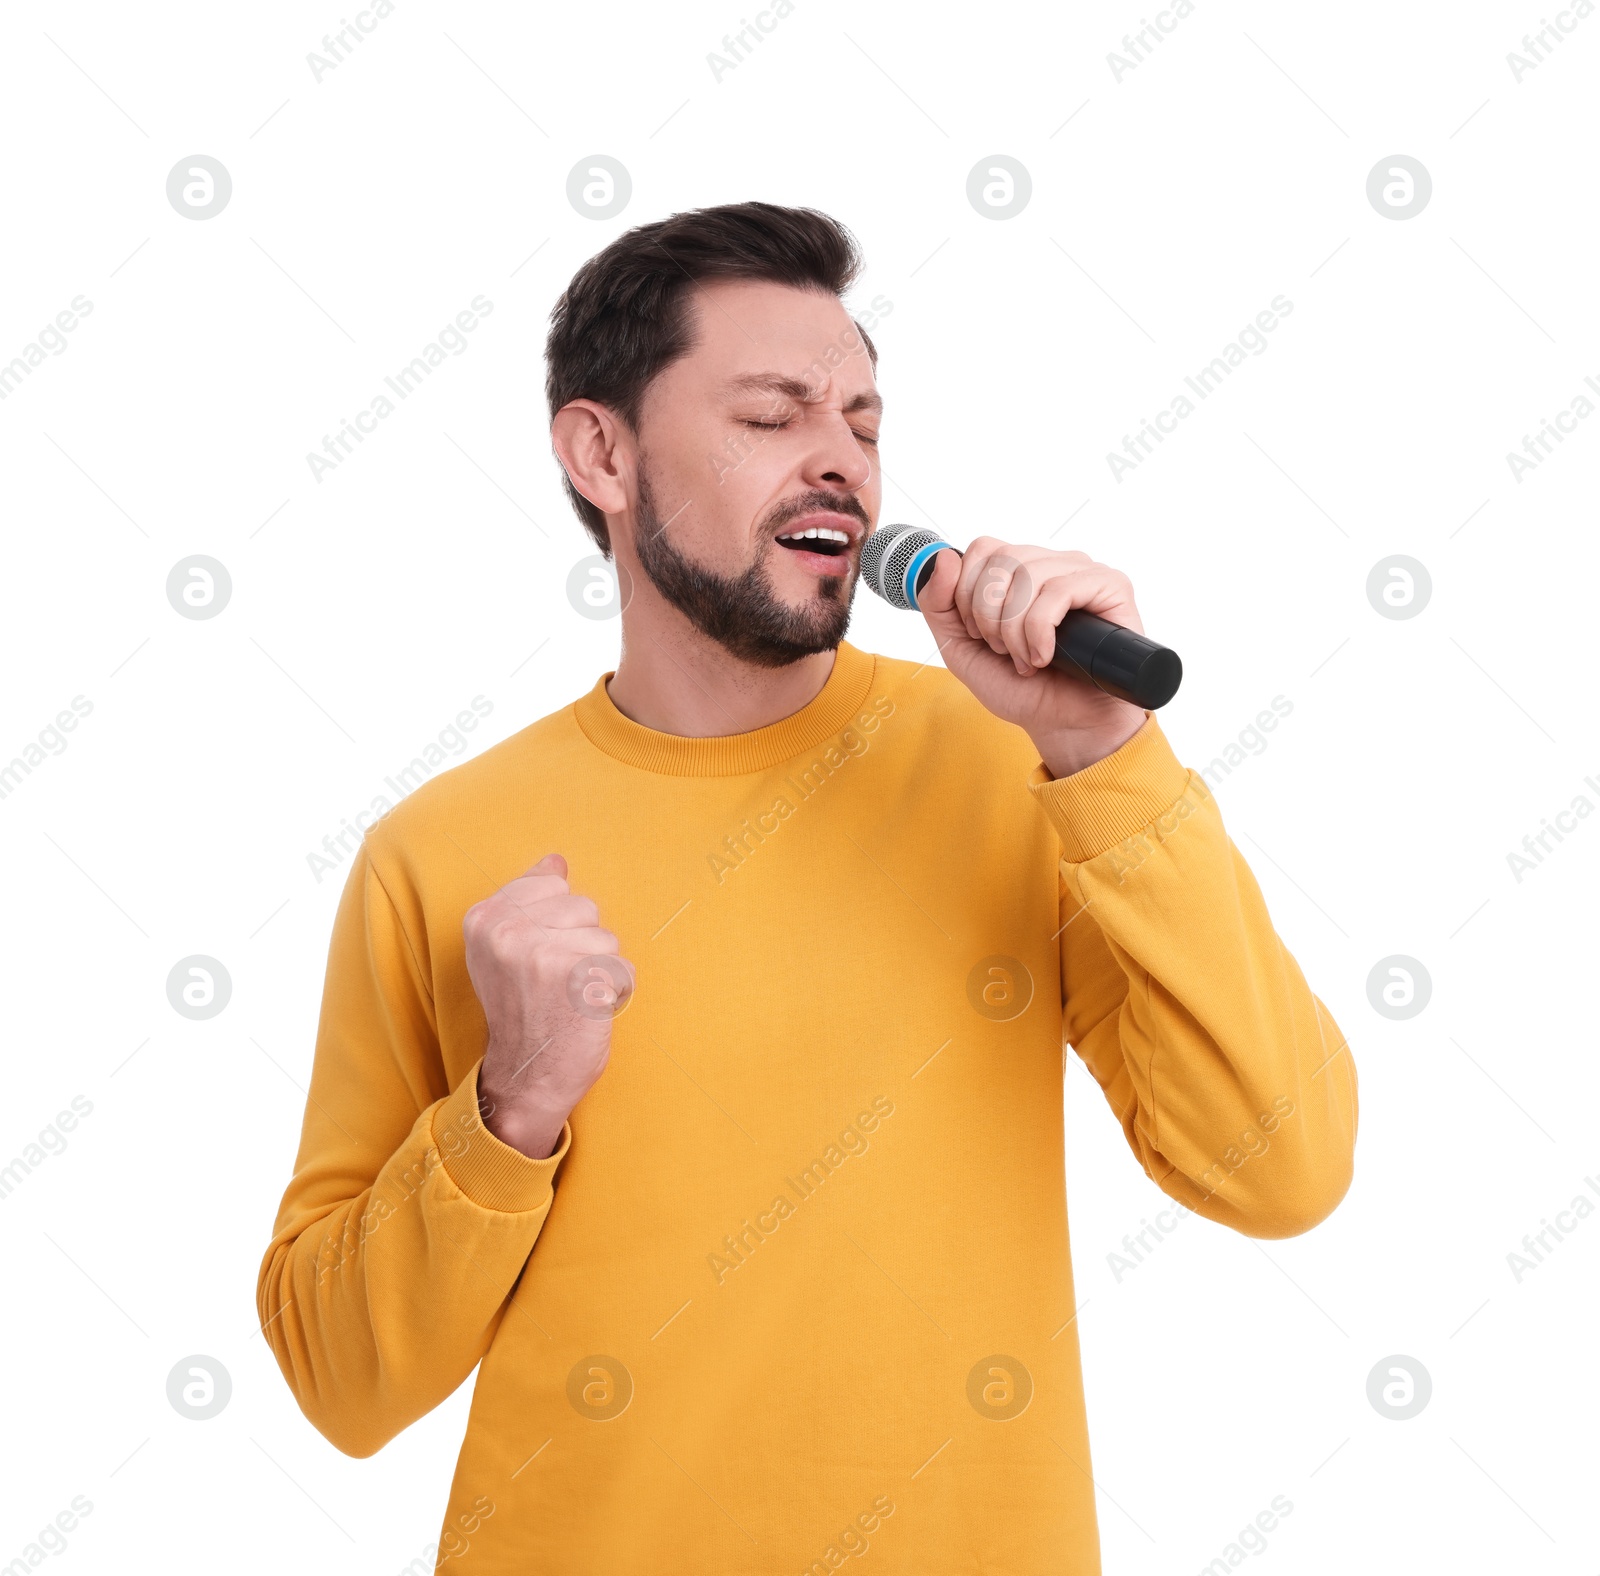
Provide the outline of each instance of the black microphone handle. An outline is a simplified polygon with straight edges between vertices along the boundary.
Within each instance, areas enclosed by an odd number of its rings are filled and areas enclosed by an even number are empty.
[[[1182,663],[1177,653],[1126,627],[1115,624],[1085,610],[1071,610],[1056,630],[1055,649],[1050,666],[1085,679],[1107,694],[1149,710],[1159,709],[1173,699],[1182,681]],[[934,561],[931,556],[917,576],[916,590],[921,591],[932,574]]]
[[[1085,678],[1105,693],[1152,711],[1166,705],[1176,693],[1182,680],[1182,663],[1177,653],[1126,627],[1119,626],[1085,610],[1071,610],[1056,631],[1056,642],[1051,667]]]

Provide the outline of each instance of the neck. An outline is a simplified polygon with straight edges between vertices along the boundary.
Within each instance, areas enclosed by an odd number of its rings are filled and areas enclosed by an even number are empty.
[[[622,654],[606,690],[616,708],[631,720],[656,731],[687,737],[716,737],[755,731],[797,713],[817,697],[832,671],[836,652],[824,651],[776,669],[743,662],[697,630],[675,608],[642,606],[638,595],[622,616]]]

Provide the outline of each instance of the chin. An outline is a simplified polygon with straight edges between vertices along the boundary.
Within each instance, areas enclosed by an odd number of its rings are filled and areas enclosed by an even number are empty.
[[[736,654],[758,665],[775,668],[786,667],[821,653],[836,650],[847,633],[851,609],[848,601],[812,599],[807,603],[786,606],[783,619],[758,630],[742,630],[729,646]]]

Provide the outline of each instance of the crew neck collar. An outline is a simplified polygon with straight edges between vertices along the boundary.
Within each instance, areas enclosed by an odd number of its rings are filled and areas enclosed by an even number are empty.
[[[575,702],[573,709],[578,726],[593,745],[625,764],[666,775],[693,777],[737,776],[766,770],[812,748],[845,728],[867,699],[875,668],[875,657],[841,641],[830,675],[813,701],[788,717],[752,732],[710,737],[679,736],[646,727],[621,714],[606,691],[613,672],[604,672],[592,690]]]

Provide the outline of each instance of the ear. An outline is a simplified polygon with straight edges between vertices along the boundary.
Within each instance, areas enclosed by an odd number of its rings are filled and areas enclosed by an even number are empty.
[[[605,515],[622,514],[628,509],[634,474],[632,437],[609,408],[592,400],[580,399],[569,402],[557,412],[552,423],[552,442],[557,455],[576,490]]]

